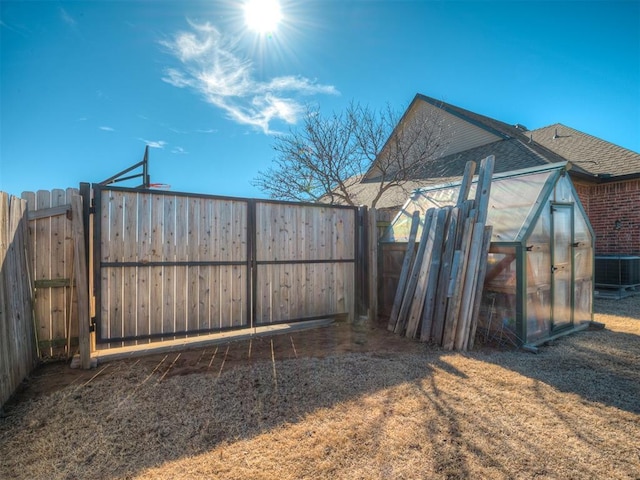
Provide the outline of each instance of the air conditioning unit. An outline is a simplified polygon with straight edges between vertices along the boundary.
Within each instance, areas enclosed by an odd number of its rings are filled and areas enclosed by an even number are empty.
[[[596,286],[626,287],[631,286],[640,285],[640,256],[624,255],[602,255],[600,256],[595,256],[595,282]]]

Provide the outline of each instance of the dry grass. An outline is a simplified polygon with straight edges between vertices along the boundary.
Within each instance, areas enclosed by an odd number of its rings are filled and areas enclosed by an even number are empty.
[[[418,352],[349,353],[319,358],[303,358],[247,363],[222,372],[217,368],[201,369],[190,375],[164,375],[172,357],[158,367],[143,361],[113,362],[74,383],[56,391],[27,398],[10,407],[0,423],[0,478],[146,478],[313,479],[522,478],[584,479],[605,478],[640,479],[640,295],[619,301],[597,300],[595,320],[606,323],[606,330],[582,332],[554,342],[536,354],[482,349],[466,354],[419,348]]]

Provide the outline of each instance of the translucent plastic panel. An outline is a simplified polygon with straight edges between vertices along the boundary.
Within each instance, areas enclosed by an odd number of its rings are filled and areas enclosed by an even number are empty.
[[[492,183],[487,224],[493,225],[493,232],[492,241],[514,241],[534,208],[545,183],[553,171],[535,173],[494,179]],[[429,208],[446,206],[455,204],[459,190],[459,185],[431,189],[427,189],[414,193],[411,200],[407,202],[381,240],[387,242],[406,242],[410,231],[411,216],[416,209],[423,215]],[[475,197],[475,184],[468,195],[470,199]]]
[[[574,202],[573,194],[572,190],[568,176],[565,175],[558,180],[555,186],[554,193],[554,201],[561,203],[569,203]]]
[[[547,243],[539,243],[534,245],[531,251],[526,252],[526,268],[527,272],[526,281],[526,342],[531,342],[549,335],[551,324],[551,258],[547,235]],[[540,241],[545,235],[545,219],[540,217],[534,230],[534,234]]]
[[[488,257],[488,263],[477,330],[479,340],[489,343],[506,343],[516,345],[520,343],[517,338],[516,295],[516,258],[515,247],[499,254],[490,253]]]
[[[492,241],[515,241],[526,220],[536,206],[536,202],[546,181],[553,172],[548,171],[539,173],[501,179],[497,180],[492,183],[487,224],[494,226]]]

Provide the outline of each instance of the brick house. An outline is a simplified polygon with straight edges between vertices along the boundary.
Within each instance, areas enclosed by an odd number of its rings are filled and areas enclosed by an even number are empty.
[[[397,212],[407,198],[407,191],[429,185],[445,183],[461,178],[467,160],[478,161],[490,154],[496,157],[495,172],[499,173],[560,162],[570,162],[569,174],[596,234],[595,254],[640,254],[640,154],[558,123],[531,131],[519,124],[512,125],[439,101],[418,93],[404,114],[397,129],[417,115],[437,115],[441,121],[447,146],[440,156],[427,164],[414,175],[415,180],[400,188],[390,189],[378,202],[376,207],[391,214]],[[374,163],[361,182],[358,199],[362,205],[369,205],[381,178]]]

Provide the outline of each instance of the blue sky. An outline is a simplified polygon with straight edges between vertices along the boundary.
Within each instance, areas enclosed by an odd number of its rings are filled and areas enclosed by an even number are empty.
[[[271,34],[257,33],[246,26],[242,1],[1,1],[0,6],[0,190],[18,195],[25,190],[77,187],[80,182],[99,182],[142,159],[145,144],[149,144],[151,181],[170,184],[173,191],[252,197],[265,196],[250,183],[260,170],[268,167],[274,156],[272,135],[300,125],[305,105],[314,103],[327,113],[342,109],[353,100],[378,108],[388,104],[402,111],[418,92],[509,123],[520,123],[532,129],[558,122],[640,152],[640,1],[547,2],[280,0],[282,20]]]

